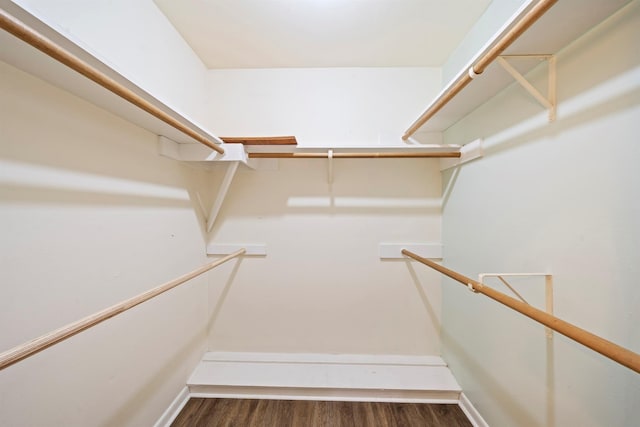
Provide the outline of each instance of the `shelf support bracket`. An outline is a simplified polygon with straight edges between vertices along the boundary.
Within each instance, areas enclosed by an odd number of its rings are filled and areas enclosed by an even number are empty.
[[[553,277],[551,274],[543,273],[484,273],[478,275],[478,282],[485,284],[483,280],[487,277],[495,277],[499,279],[519,300],[528,305],[530,305],[513,287],[510,283],[508,283],[504,277],[545,277],[545,311],[549,314],[553,315],[554,312],[553,307]],[[545,333],[547,338],[550,339],[553,337],[553,331],[549,328],[545,326]]]
[[[225,175],[215,200],[211,208],[210,213],[207,220],[207,232],[211,231],[221,208],[230,186],[232,182],[240,162],[238,161],[229,162]]]
[[[556,88],[556,59],[554,55],[506,55],[497,57],[497,62],[528,92],[541,104],[548,110],[549,123],[556,120],[557,93]],[[548,84],[547,97],[542,94],[519,72],[505,59],[508,58],[533,58],[547,61],[548,69]]]

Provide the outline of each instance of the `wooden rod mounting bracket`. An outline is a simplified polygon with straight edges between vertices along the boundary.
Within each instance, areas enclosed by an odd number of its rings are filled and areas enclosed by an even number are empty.
[[[557,100],[556,58],[554,55],[545,54],[543,55],[502,55],[497,58],[497,63],[506,71],[530,94],[541,104],[548,110],[549,122],[554,122],[556,118]],[[528,80],[507,61],[508,58],[532,58],[547,61],[548,67],[548,82],[547,95],[545,96],[538,91]]]
[[[551,315],[554,313],[553,304],[553,278],[552,274],[544,273],[483,273],[478,275],[478,281],[483,284],[485,284],[484,278],[489,277],[495,277],[499,279],[519,300],[528,305],[531,305],[504,277],[544,277],[545,281],[545,312]],[[545,326],[546,337],[550,340],[553,336],[553,330]]]

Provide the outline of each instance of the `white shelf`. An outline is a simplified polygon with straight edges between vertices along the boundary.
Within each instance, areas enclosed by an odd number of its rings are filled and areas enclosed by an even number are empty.
[[[442,359],[436,356],[348,355],[313,354],[239,353],[211,352],[206,354],[189,379],[188,384],[192,396],[223,397],[341,400],[372,401],[412,401],[454,403],[458,401],[461,390],[459,385]]]
[[[0,60],[82,98],[91,103],[115,114],[158,135],[164,135],[177,142],[196,142],[195,140],[128,102],[66,66],[53,59],[4,30],[0,30]],[[96,57],[12,2],[1,0],[0,7],[12,15],[90,65],[165,112],[172,117],[187,125],[209,139],[221,142],[218,138],[200,127],[187,118],[166,105],[121,75]]]
[[[502,55],[555,54],[571,42],[624,6],[629,0],[560,0],[509,47],[504,51]],[[444,131],[514,82],[513,78],[494,61],[482,74],[476,78],[418,130],[422,132],[439,132]],[[532,0],[517,13],[490,40],[442,91],[444,93],[464,74],[468,72],[469,67],[509,30],[518,19],[527,12],[536,1]],[[512,64],[522,75],[539,65],[536,60],[518,60]]]
[[[420,153],[424,154],[456,152],[460,151],[460,145],[438,145],[434,144],[414,145],[405,145],[403,146],[383,145],[377,146],[341,146],[337,147],[327,146],[280,146],[258,145],[245,145],[246,153],[300,153],[319,152],[331,150],[335,153],[360,153],[364,154],[369,153]]]

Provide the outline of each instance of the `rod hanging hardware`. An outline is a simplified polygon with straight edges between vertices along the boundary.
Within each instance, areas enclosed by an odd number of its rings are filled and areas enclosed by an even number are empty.
[[[4,30],[89,79],[118,96],[199,142],[223,155],[225,150],[217,144],[161,109],[133,91],[124,86],[45,36],[0,8],[0,27]]]
[[[517,292],[513,286],[506,281],[502,276],[497,276],[500,281],[513,293],[524,303],[528,305],[530,305],[519,292]]]
[[[6,351],[0,354],[0,370],[29,357],[41,351],[113,317],[149,300],[182,284],[224,263],[245,253],[245,249],[241,249],[233,253],[201,267],[152,289],[67,325]]]
[[[496,277],[515,295],[525,304],[530,305],[525,299],[504,277],[544,277],[545,281],[545,311],[549,314],[553,315],[554,312],[553,307],[553,278],[552,274],[544,273],[484,273],[478,275],[478,281],[484,284],[484,277]],[[551,339],[553,336],[553,331],[549,328],[545,326],[545,331],[547,338]]]
[[[504,294],[470,278],[405,249],[403,249],[402,254],[430,267],[443,274],[467,286],[471,285],[478,292],[508,307],[597,352],[640,374],[640,355],[561,319]]]

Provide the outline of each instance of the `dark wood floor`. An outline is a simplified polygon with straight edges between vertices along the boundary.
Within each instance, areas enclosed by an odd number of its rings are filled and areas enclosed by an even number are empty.
[[[321,426],[332,427],[402,427],[413,426],[428,427],[468,427],[472,426],[457,404],[424,404],[352,402],[302,401],[234,399],[213,399],[191,398],[173,423],[172,427],[226,426],[231,427],[317,427]]]

